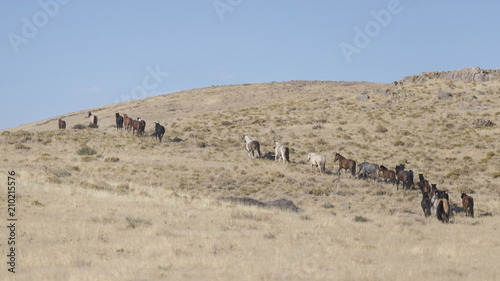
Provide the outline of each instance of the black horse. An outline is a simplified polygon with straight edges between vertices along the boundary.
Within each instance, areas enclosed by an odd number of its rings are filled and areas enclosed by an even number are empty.
[[[429,193],[423,192],[422,191],[423,197],[421,202],[421,206],[423,210],[424,214],[426,218],[430,216],[431,214],[431,207],[432,205],[431,200],[428,194]]]
[[[120,116],[119,113],[115,113],[116,117],[116,128],[118,129],[122,129],[123,127],[124,120],[123,116]]]
[[[155,123],[155,131],[154,135],[155,135],[157,139],[158,137],[160,144],[162,141],[162,137],[164,136],[165,130],[164,126],[160,125],[159,123]]]

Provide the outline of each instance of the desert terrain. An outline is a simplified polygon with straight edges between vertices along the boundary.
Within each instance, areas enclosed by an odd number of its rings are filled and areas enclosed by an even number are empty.
[[[497,280],[499,275],[500,240],[498,234],[500,223],[500,78],[494,76],[470,77],[471,69],[459,75],[423,74],[402,79],[390,84],[362,82],[295,81],[208,87],[120,103],[71,113],[0,131],[0,172],[7,183],[10,171],[15,171],[16,193],[16,274],[8,272],[8,231],[3,228],[0,246],[3,256],[0,280]],[[366,161],[393,168],[400,163],[414,171],[416,183],[419,174],[449,193],[452,213],[448,225],[438,221],[435,215],[425,218],[420,205],[422,194],[417,188],[405,191],[390,183],[354,178],[344,172],[337,176],[338,164],[332,161],[336,152],[359,163]],[[288,199],[300,208],[300,212],[243,205],[217,199],[226,196],[251,198],[263,201]],[[115,112],[135,118],[140,117],[148,123],[143,137],[115,128]],[[260,143],[263,158],[249,159],[242,137],[246,134]],[[305,159],[312,152],[326,156],[326,174],[313,171]],[[274,161],[273,140],[289,146],[291,164]],[[474,218],[466,217],[459,198],[464,191],[475,199]],[[4,222],[7,226],[8,191],[6,186],[0,194]],[[155,121],[166,127],[166,133],[162,143],[153,137]],[[98,129],[86,128],[88,110],[99,117]],[[58,130],[57,121],[60,117],[67,122],[66,130]],[[476,125],[480,119],[491,120],[492,126]]]

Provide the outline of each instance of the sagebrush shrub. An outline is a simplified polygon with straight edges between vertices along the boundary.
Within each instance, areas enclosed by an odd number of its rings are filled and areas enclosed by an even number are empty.
[[[77,154],[80,155],[87,155],[89,156],[97,154],[97,152],[96,150],[92,148],[87,146],[88,145],[84,145],[84,146],[77,150]]]

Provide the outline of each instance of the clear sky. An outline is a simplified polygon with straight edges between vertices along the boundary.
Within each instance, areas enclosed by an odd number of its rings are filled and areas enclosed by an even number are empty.
[[[0,130],[76,111],[123,101],[207,86],[276,81],[309,80],[392,82],[408,75],[431,71],[444,71],[476,66],[486,69],[499,69],[500,35],[500,0],[477,1],[463,0],[382,0],[336,1],[330,0],[304,1],[222,0],[161,1],[95,0],[35,0],[0,1],[0,85],[2,110],[0,121]]]

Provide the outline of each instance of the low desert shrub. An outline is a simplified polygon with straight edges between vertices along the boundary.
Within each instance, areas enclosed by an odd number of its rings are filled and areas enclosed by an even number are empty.
[[[111,163],[118,162],[120,159],[118,157],[107,157],[109,158],[105,158],[105,162],[113,162]]]
[[[96,150],[92,148],[87,146],[88,145],[84,145],[84,146],[77,150],[77,154],[80,155],[88,155],[88,156],[97,154],[97,152]]]
[[[362,216],[355,216],[354,221],[357,222],[367,222],[370,221],[366,218]]]
[[[28,150],[30,149],[30,147],[25,145],[21,143],[16,143],[15,145],[15,149],[19,149]]]
[[[71,173],[67,172],[69,171],[63,170],[58,170],[60,171],[56,171],[54,174],[56,177],[61,178],[67,177],[71,176]]]
[[[77,124],[72,127],[72,128],[76,130],[81,130],[86,128],[86,126],[81,124]]]

